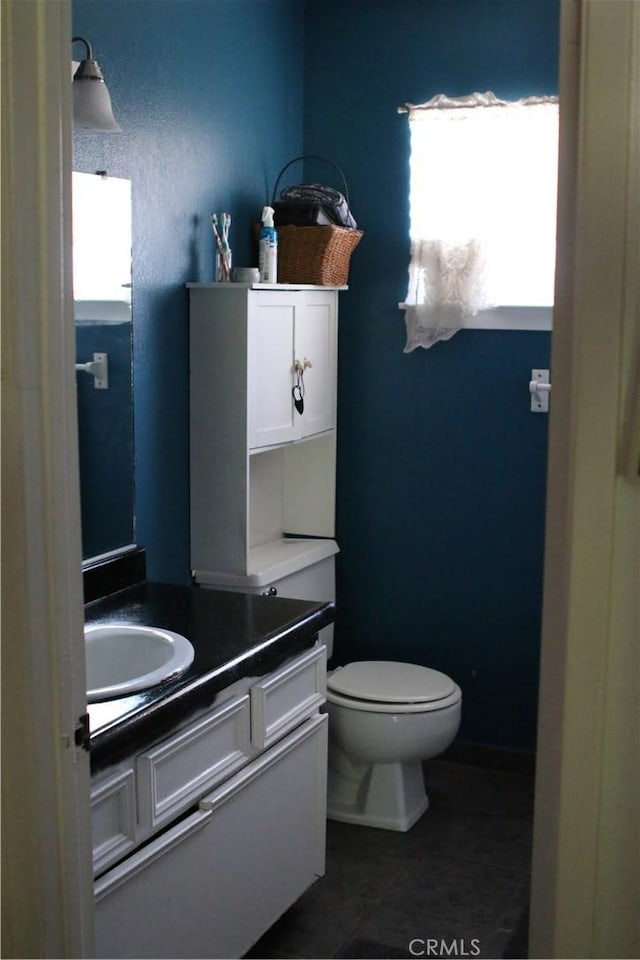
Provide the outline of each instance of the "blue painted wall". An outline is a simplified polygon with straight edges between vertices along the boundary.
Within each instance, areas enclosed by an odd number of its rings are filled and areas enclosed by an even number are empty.
[[[530,368],[549,366],[549,334],[467,331],[430,350],[404,355],[404,320],[396,305],[404,298],[408,257],[408,133],[406,119],[395,114],[399,102],[425,100],[437,92],[453,94],[489,89],[503,97],[557,92],[558,0],[306,0],[74,0],[74,33],[87,34],[106,73],[123,135],[75,134],[76,170],[104,169],[133,180],[134,230],[134,316],[137,538],[148,550],[149,576],[176,583],[188,581],[188,433],[186,280],[212,279],[213,249],[206,218],[210,210],[230,209],[234,218],[234,263],[249,262],[250,226],[282,164],[305,149],[338,159],[350,180],[353,210],[367,235],[353,257],[349,291],[341,299],[339,393],[338,536],[339,542],[337,645],[343,660],[356,656],[407,659],[441,668],[456,678],[464,689],[462,738],[481,743],[527,748],[533,745],[537,691],[547,418],[530,415],[527,388]]]
[[[440,91],[452,95],[488,89],[505,98],[557,92],[558,0],[349,0],[309,0],[305,28],[305,149],[338,159],[350,182],[353,210],[366,235],[353,256],[349,292],[342,297],[340,318],[337,531],[339,543],[337,648],[343,661],[355,658],[403,659],[439,668],[453,676],[464,690],[462,740],[527,749],[534,744],[539,648],[547,418],[529,413],[530,368],[549,366],[548,333],[466,331],[430,350],[403,355],[404,325],[397,303],[405,298],[408,260],[408,123],[395,109],[401,102],[423,102]]]
[[[188,301],[185,282],[213,280],[214,252],[208,213],[226,210],[233,214],[232,239],[235,265],[251,264],[251,224],[265,202],[278,170],[289,158],[301,153],[303,128],[303,4],[291,0],[73,0],[73,34],[87,36],[105,75],[123,134],[77,132],[74,136],[74,169],[89,173],[101,169],[132,180],[133,228],[133,312],[136,473],[136,538],[147,550],[148,575],[156,581],[189,583],[188,386]],[[83,52],[79,43],[73,52],[77,59]]]

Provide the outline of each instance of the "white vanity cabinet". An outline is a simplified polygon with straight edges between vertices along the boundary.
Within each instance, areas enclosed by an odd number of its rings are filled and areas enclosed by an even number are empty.
[[[321,287],[221,284],[190,284],[190,464],[191,486],[191,565],[196,583],[221,586],[225,577],[260,573],[260,551],[292,535],[299,537],[333,538],[335,507],[337,340],[338,288]]]
[[[111,781],[114,789],[125,780],[131,788],[129,830],[134,832],[134,850],[95,881],[96,956],[107,958],[240,958],[324,871],[326,788],[327,715],[319,712],[326,691],[326,655],[324,646],[317,645],[265,677],[248,683],[247,688],[176,734],[140,753],[123,769],[101,776],[93,790],[94,856],[104,858],[106,850],[105,826],[109,821],[115,828],[114,845],[123,833],[115,817],[109,820],[101,803]]]

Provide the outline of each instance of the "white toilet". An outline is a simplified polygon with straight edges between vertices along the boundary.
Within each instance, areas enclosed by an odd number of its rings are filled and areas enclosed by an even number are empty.
[[[443,752],[454,739],[461,722],[461,690],[446,674],[421,666],[397,662],[361,661],[330,671],[327,682],[327,710],[329,717],[328,818],[399,831],[407,831],[428,807],[421,763]],[[335,555],[339,549],[334,540],[317,539],[306,541],[288,541],[290,549],[295,551],[296,559],[271,564],[263,571],[241,580],[230,578],[216,583],[220,587],[305,599],[335,601]],[[330,660],[333,652],[333,626],[322,629],[320,636]],[[300,560],[300,550],[305,550],[304,561]]]
[[[415,823],[428,807],[421,763],[443,752],[453,741],[460,725],[462,695],[459,687],[446,674],[424,667],[405,663],[378,661],[362,661],[348,664],[330,673],[327,683],[327,707],[329,718],[328,818],[336,820],[405,832]]]

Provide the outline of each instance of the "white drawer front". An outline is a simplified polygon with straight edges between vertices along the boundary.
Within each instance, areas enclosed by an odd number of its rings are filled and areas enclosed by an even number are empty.
[[[251,738],[253,746],[259,750],[266,748],[317,710],[326,698],[326,646],[316,647],[251,687]]]
[[[94,872],[98,873],[134,848],[136,841],[135,793],[134,772],[132,768],[111,776],[91,788],[91,810],[93,861]]]
[[[140,824],[146,830],[153,829],[177,815],[199,799],[204,792],[247,762],[251,750],[249,713],[250,701],[248,695],[234,700],[170,738],[136,757]]]

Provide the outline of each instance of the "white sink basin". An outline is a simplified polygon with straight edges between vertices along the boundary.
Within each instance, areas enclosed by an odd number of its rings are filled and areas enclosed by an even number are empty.
[[[87,686],[87,700],[91,702],[122,696],[154,686],[185,671],[194,660],[194,648],[188,639],[171,631],[154,627],[126,625],[92,625],[84,627],[85,642]]]

